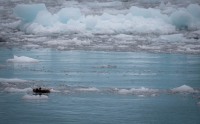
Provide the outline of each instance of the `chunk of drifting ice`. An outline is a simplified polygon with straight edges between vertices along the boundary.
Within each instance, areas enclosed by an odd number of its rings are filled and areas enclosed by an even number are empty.
[[[192,18],[191,14],[184,9],[185,10],[179,10],[173,13],[172,13],[170,17],[171,17],[172,24],[173,24],[179,29],[188,29],[192,23]]]
[[[197,92],[191,87],[186,85],[182,85],[182,86],[175,88],[171,89],[172,92],[177,93],[192,93]]]
[[[185,8],[181,8],[167,14],[162,13],[160,9],[150,8],[147,9],[134,6],[129,9],[126,14],[115,14],[113,15],[108,13],[104,13],[101,15],[83,15],[79,8],[74,8],[72,7],[68,8],[64,8],[54,14],[50,13],[46,8],[44,4],[37,4],[27,5],[23,4],[21,5],[17,5],[14,9],[14,14],[21,18],[22,22],[20,26],[20,29],[28,33],[36,33],[34,34],[43,33],[56,33],[63,32],[67,33],[76,32],[85,32],[89,31],[90,33],[99,34],[125,33],[150,33],[167,34],[175,32],[175,27],[179,29],[186,29],[191,28],[200,29],[200,5],[192,4]]]
[[[197,4],[190,4],[187,8],[188,12],[189,12],[195,17],[199,19],[200,19],[200,6]]]
[[[42,26],[46,26],[46,27],[50,26],[54,26],[52,25],[57,22],[57,21],[56,17],[52,15],[49,11],[45,10],[43,11],[38,12],[38,13],[35,19],[34,18],[34,23],[38,23],[42,25]]]
[[[35,63],[39,62],[39,60],[28,57],[24,56],[19,56],[19,57],[15,55],[14,54],[14,58],[12,59],[8,59],[7,62],[12,62],[16,63],[14,62],[19,63]]]
[[[86,91],[90,92],[94,91],[98,91],[100,90],[94,87],[89,87],[87,88],[76,88],[77,91]]]
[[[25,4],[19,4],[21,5],[17,5],[14,9],[14,14],[19,17],[25,22],[32,22],[40,11],[47,10],[45,4],[29,4],[31,5]]]
[[[5,89],[6,92],[12,92],[10,93],[15,92],[25,92],[32,91],[32,88],[30,88],[20,89],[11,87],[11,88],[8,87],[6,88]]]
[[[159,9],[150,8],[146,9],[137,7],[136,6],[132,6],[134,7],[131,7],[129,11],[130,11],[133,16],[140,16],[146,18],[159,18],[163,20],[168,21],[168,16],[164,14],[163,15]]]
[[[22,22],[20,26],[20,29],[28,33],[45,33],[64,32],[68,33],[69,32],[84,32],[91,31],[91,33],[98,33],[103,34],[127,32],[130,33],[136,32],[137,33],[162,33],[160,34],[170,33],[174,32],[175,28],[169,22],[168,16],[160,13],[160,10],[154,9],[147,9],[143,8],[133,7],[129,10],[128,14],[119,14],[113,15],[106,13],[101,14],[103,15],[98,15],[94,16],[90,15],[82,15],[82,14],[79,8],[64,8],[55,14],[51,14],[46,8],[44,4],[39,4],[27,5],[21,4],[23,5],[17,5],[14,10],[15,15],[21,18]],[[26,11],[21,13],[20,11]]]
[[[48,96],[44,95],[25,95],[21,98],[27,100],[37,100],[48,99]]]
[[[76,20],[80,18],[82,14],[81,15],[80,9],[76,8],[65,8],[61,9],[56,15],[58,16],[59,21],[63,23],[67,23],[69,19],[70,20],[71,19]]]
[[[127,89],[122,89],[118,90],[118,93],[121,94],[136,94],[140,95],[149,94],[149,95],[154,94],[159,91],[156,89],[151,89],[143,87],[139,88],[135,88]]]

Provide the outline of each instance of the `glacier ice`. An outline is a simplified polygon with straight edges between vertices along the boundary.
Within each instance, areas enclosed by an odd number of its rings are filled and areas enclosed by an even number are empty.
[[[188,29],[190,27],[192,19],[192,17],[188,12],[183,10],[178,10],[180,11],[177,11],[173,13],[172,14],[171,16],[172,24],[174,24],[177,28],[182,29]]]
[[[73,8],[72,7],[68,8],[64,8],[59,11],[56,15],[58,16],[58,20],[62,23],[67,23],[70,19],[74,20],[78,20],[82,15],[80,11],[81,10],[77,8]]]
[[[87,15],[81,12],[80,8],[70,7],[66,7],[61,9],[54,13],[49,12],[44,4],[20,4],[15,7],[14,10],[15,15],[21,19],[21,23],[19,26],[20,29],[26,33],[37,34],[60,33],[58,32],[67,33],[84,33],[89,34],[87,33],[98,34],[121,34],[119,33],[127,34],[134,33],[138,34],[142,33],[168,34],[175,33],[177,29],[200,29],[200,6],[196,4],[191,4],[184,8],[174,9],[169,13],[165,13],[161,10],[157,8],[144,8],[133,6],[131,8],[127,9],[126,13],[112,14],[104,12],[105,13],[94,15]]]
[[[14,14],[17,16],[23,20],[21,21],[28,22],[32,22],[40,11],[46,10],[46,8],[45,4],[21,4],[17,5],[14,9]]]

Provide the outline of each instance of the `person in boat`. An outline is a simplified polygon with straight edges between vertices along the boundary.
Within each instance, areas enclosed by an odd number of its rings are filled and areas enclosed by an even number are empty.
[[[50,89],[45,89],[40,87],[38,88],[34,88],[33,91],[35,93],[40,93],[38,94],[46,93],[50,93]]]

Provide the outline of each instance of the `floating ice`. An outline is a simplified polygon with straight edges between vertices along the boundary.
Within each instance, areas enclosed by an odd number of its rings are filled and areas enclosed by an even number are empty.
[[[48,99],[48,96],[44,95],[27,95],[29,94],[25,95],[21,98],[23,99],[28,100],[43,100]]]
[[[89,87],[87,88],[77,88],[74,90],[81,91],[85,91],[88,92],[86,91],[90,92],[94,91],[98,91],[100,90],[94,87]]]
[[[45,4],[29,4],[31,5],[25,4],[21,4],[17,5],[14,9],[14,14],[22,19],[22,21],[27,22],[32,22],[40,11],[46,10],[46,8]]]
[[[44,4],[39,4],[27,5],[19,5],[15,7],[14,11],[15,15],[16,15],[22,19],[21,30],[30,33],[47,33],[64,32],[68,33],[69,32],[88,32],[104,34],[123,33],[121,32],[130,33],[159,33],[163,34],[175,32],[175,26],[171,25],[168,16],[161,13],[160,10],[154,9],[149,9],[134,7],[132,7],[129,9],[127,14],[117,14],[113,15],[106,13],[101,14],[103,15],[86,15],[82,14],[79,8],[64,8],[52,15],[46,8]],[[21,13],[22,10],[26,12]],[[28,14],[30,16],[27,16],[27,12]],[[29,9],[30,6],[30,11]]]
[[[172,14],[171,16],[172,24],[174,24],[177,28],[182,29],[188,29],[190,26],[192,22],[190,21],[192,21],[192,17],[189,13],[189,12],[182,10],[178,10],[180,11],[177,11],[173,13]]]
[[[177,11],[176,11],[171,14],[171,18],[172,24],[174,24],[177,28],[182,29],[199,29],[200,27],[200,6],[197,4],[191,4],[186,8],[182,8]]]
[[[12,88],[8,87],[4,89],[6,90],[4,91],[9,92],[27,92],[32,91],[32,88],[18,89],[20,88],[14,88],[10,87]]]
[[[187,8],[189,12],[197,18],[200,18],[200,6],[196,4],[190,4]]]
[[[59,11],[56,15],[58,16],[58,20],[62,23],[67,23],[70,19],[74,20],[78,20],[82,15],[80,11],[81,10],[77,8],[73,8],[69,7],[71,8],[64,8]]]
[[[39,62],[39,60],[28,57],[24,56],[19,56],[19,57],[15,55],[14,54],[14,58],[12,59],[8,59],[7,62],[12,62],[16,63],[14,62],[19,63],[35,63]]]
[[[135,88],[127,89],[119,89],[118,92],[120,94],[131,94],[144,95],[144,94],[151,95],[156,93],[159,91],[156,89],[151,89],[143,87],[139,88]]]
[[[182,86],[175,88],[171,89],[172,92],[177,93],[195,93],[196,91],[191,87],[186,85],[182,85]]]

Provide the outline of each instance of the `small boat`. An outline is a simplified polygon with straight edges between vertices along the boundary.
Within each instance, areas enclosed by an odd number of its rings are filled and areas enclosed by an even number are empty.
[[[40,88],[33,88],[33,92],[37,94],[39,94],[50,93],[50,89],[43,88],[39,87]]]

